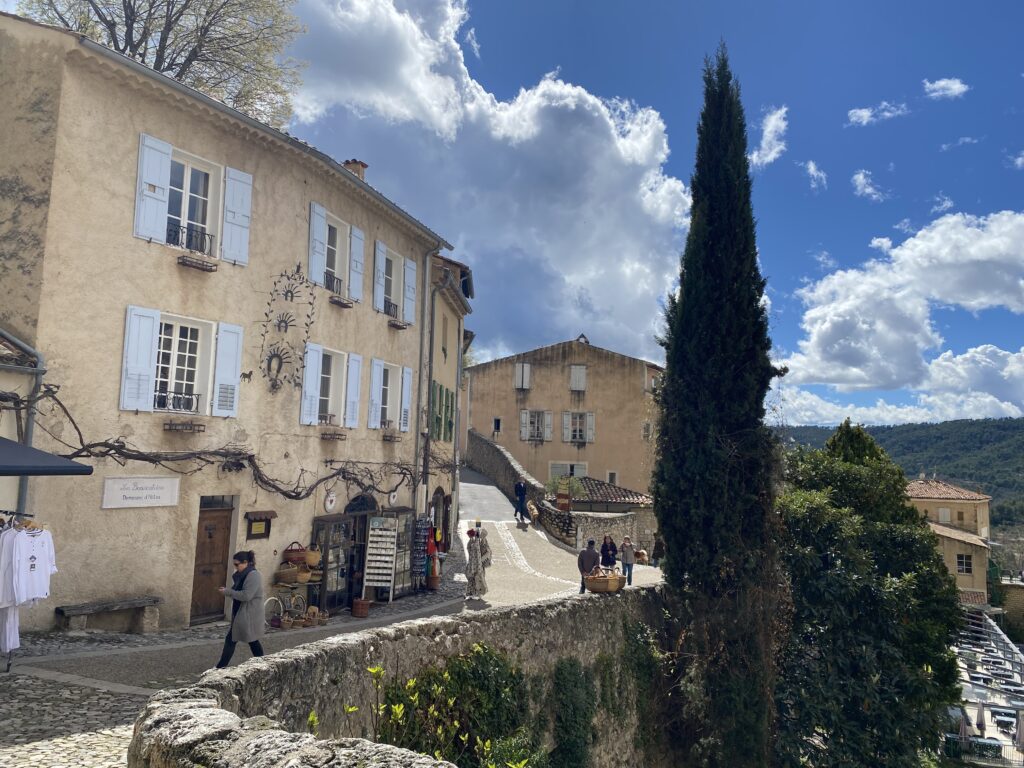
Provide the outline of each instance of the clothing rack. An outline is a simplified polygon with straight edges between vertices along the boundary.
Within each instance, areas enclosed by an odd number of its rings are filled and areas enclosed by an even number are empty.
[[[34,514],[9,510],[0,509],[0,518],[6,517],[10,519],[3,521],[3,525],[0,525],[0,529],[6,528],[9,525],[15,524],[18,518],[34,518]],[[15,650],[11,649],[7,654],[5,669],[5,673],[9,673],[13,663]]]

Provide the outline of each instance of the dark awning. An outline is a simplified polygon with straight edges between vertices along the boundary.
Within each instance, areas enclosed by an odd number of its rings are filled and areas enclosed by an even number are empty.
[[[93,468],[4,438],[0,438],[0,476],[28,476],[91,475]]]

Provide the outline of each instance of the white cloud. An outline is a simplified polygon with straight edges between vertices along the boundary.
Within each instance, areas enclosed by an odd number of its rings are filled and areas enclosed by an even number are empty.
[[[481,48],[476,36],[475,28],[470,28],[466,33],[464,37],[464,41],[470,48],[477,59],[480,59],[481,55]]]
[[[903,218],[893,226],[894,229],[911,235],[915,230],[909,218]]]
[[[934,306],[958,307],[974,313],[997,307],[1024,314],[1024,213],[1005,211],[982,217],[951,213],[940,217],[891,250],[885,258],[869,261],[859,268],[837,271],[797,291],[806,308],[801,324],[806,337],[799,342],[799,351],[784,362],[792,370],[787,380],[792,383],[823,383],[842,389],[936,388],[940,369],[942,382],[954,380],[944,363],[929,363],[927,357],[944,343],[931,318]],[[1019,381],[1024,380],[1019,356],[1005,366]],[[965,385],[950,390],[956,395],[968,394]],[[979,358],[975,355],[963,360],[953,358],[962,366]],[[1001,400],[1010,400],[1008,392],[993,390]],[[1023,395],[1012,401],[1018,407],[1024,405]]]
[[[909,114],[909,110],[905,103],[894,103],[883,101],[876,107],[856,108],[848,111],[848,125],[865,126],[878,122]]]
[[[977,144],[980,140],[969,136],[958,137],[956,142],[945,143],[940,146],[940,151],[945,152],[952,148],[960,147],[960,146]]]
[[[925,95],[932,100],[960,98],[971,88],[958,78],[944,78],[934,81],[930,81],[925,78],[922,82],[924,87]]]
[[[503,101],[475,81],[466,68],[461,40],[469,15],[463,0],[299,0],[297,11],[309,30],[290,53],[310,63],[296,101],[303,136],[336,157],[357,157],[369,163],[368,181],[456,245],[455,255],[477,271],[473,321],[481,350],[521,349],[575,337],[583,330],[595,344],[654,359],[662,355],[653,337],[662,324],[658,303],[676,283],[691,198],[685,184],[665,172],[669,149],[665,123],[656,111],[622,100],[600,97],[551,73]]]
[[[872,172],[862,169],[855,172],[851,179],[855,195],[861,197],[865,197],[874,202],[880,202],[886,199],[887,195],[878,187],[873,183]]]
[[[934,204],[930,211],[931,214],[940,213],[945,213],[954,207],[954,203],[951,198],[941,192],[933,198]]]
[[[875,237],[869,242],[869,247],[880,251],[885,254],[887,254],[892,250],[893,244],[891,239],[887,237]]]
[[[821,269],[825,270],[834,269],[837,264],[836,260],[832,257],[828,251],[824,249],[816,253],[812,253],[813,257]]]
[[[788,109],[785,105],[767,112],[762,122],[762,136],[760,146],[750,154],[750,162],[757,170],[777,160],[786,151],[785,134],[788,128],[787,113]]]
[[[827,189],[827,176],[825,172],[818,167],[814,160],[810,160],[805,163],[797,163],[804,168],[808,176],[811,189],[816,190],[820,188]]]
[[[1013,163],[1016,169],[1020,170],[1024,170],[1024,151],[1022,151],[1013,159]]]

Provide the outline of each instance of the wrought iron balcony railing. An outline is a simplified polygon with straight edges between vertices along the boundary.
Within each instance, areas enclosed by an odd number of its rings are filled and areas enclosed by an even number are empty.
[[[385,314],[394,319],[398,320],[398,305],[395,303],[385,298],[384,303],[384,310]]]
[[[176,226],[168,223],[166,243],[189,250],[209,256],[214,256],[214,236],[192,225],[188,226]]]
[[[194,392],[189,393],[181,392],[158,391],[154,392],[154,408],[158,410],[192,413],[198,413],[201,394]]]
[[[336,295],[343,296],[344,294],[344,281],[339,277],[330,271],[326,271],[324,279],[324,284],[328,291]]]

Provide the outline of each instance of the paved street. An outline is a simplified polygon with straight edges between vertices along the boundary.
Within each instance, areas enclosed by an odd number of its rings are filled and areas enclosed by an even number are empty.
[[[25,638],[10,675],[0,676],[0,768],[38,767],[95,768],[123,766],[134,719],[147,697],[159,689],[192,683],[216,662],[227,625],[223,623],[145,636],[87,633],[78,635],[52,634]],[[444,584],[437,593],[412,596],[389,605],[373,606],[369,619],[335,618],[327,627],[269,632],[263,643],[268,654],[340,633],[352,632],[413,618],[523,603],[557,595],[570,596],[578,592],[577,556],[536,528],[515,524],[512,505],[487,479],[470,470],[464,470],[461,491],[463,532],[479,517],[493,551],[493,566],[486,572],[489,590],[484,599],[464,601],[464,552],[450,554]],[[660,580],[659,570],[637,565],[633,584],[649,584]],[[233,663],[243,663],[250,656],[244,645],[239,646]]]

